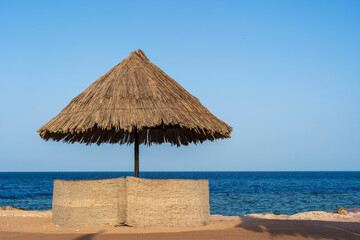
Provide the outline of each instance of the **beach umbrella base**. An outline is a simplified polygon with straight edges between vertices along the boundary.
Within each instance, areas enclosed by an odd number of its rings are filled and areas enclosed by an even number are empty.
[[[74,181],[54,180],[53,205],[53,222],[57,225],[69,227],[92,226],[113,226],[126,225],[135,227],[146,226],[162,226],[166,227],[183,226],[199,226],[208,224],[210,220],[209,195],[209,187],[208,180],[158,179],[145,179],[134,177],[125,178],[104,179],[96,180],[78,180]]]

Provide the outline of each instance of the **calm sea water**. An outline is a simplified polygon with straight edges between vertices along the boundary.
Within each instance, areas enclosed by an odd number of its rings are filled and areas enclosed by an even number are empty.
[[[157,179],[161,178],[188,179],[208,179],[210,187],[210,200],[211,214],[232,215],[240,215],[252,213],[292,214],[305,211],[322,210],[333,210],[340,206],[347,208],[360,206],[360,172],[142,172],[140,177]],[[9,205],[34,210],[44,210],[51,209],[53,180],[57,179],[70,180],[112,178],[124,176],[132,176],[132,172],[64,172],[0,173],[0,206]]]

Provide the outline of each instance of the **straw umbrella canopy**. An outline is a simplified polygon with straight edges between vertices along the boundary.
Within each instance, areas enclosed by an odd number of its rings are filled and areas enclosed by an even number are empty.
[[[135,176],[139,176],[139,144],[150,145],[154,143],[159,144],[167,142],[177,146],[193,143],[201,143],[207,140],[212,140],[230,138],[232,128],[220,119],[216,117],[193,96],[155,65],[151,63],[142,50],[133,52],[126,58],[93,83],[85,90],[77,96],[56,116],[38,130],[39,135],[44,139],[72,143],[78,142],[88,144],[95,143],[99,145],[103,143],[134,144],[135,150]]]

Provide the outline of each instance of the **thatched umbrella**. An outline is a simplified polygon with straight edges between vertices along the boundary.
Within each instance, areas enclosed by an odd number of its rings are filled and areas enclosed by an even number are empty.
[[[230,138],[231,127],[210,113],[208,109],[201,105],[200,101],[189,93],[174,80],[155,65],[151,63],[142,50],[133,52],[125,59],[102,76],[76,97],[56,116],[38,130],[41,137],[46,140],[64,141],[70,143],[78,142],[88,144],[95,143],[99,145],[103,143],[135,144],[135,176],[139,177],[139,144],[150,145],[154,143],[160,144],[166,142],[179,146],[191,143],[201,143],[206,140],[212,141],[218,139]]]

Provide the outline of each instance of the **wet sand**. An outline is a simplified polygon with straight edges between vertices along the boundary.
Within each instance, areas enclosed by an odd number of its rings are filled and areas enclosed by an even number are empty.
[[[360,208],[349,209],[349,214],[345,216],[337,214],[335,211],[331,212],[309,212],[292,215],[254,214],[243,216],[226,216],[212,215],[210,224],[205,226],[197,227],[136,227],[138,228],[124,226],[116,227],[63,227],[54,225],[51,220],[51,211],[43,211],[5,210],[0,211],[0,240],[25,240],[41,239],[58,240],[62,239],[67,240],[88,240],[137,239],[146,239],[151,240],[160,239],[188,239],[192,240],[213,239],[222,239],[226,240],[239,239],[332,239],[346,240],[360,239]]]

